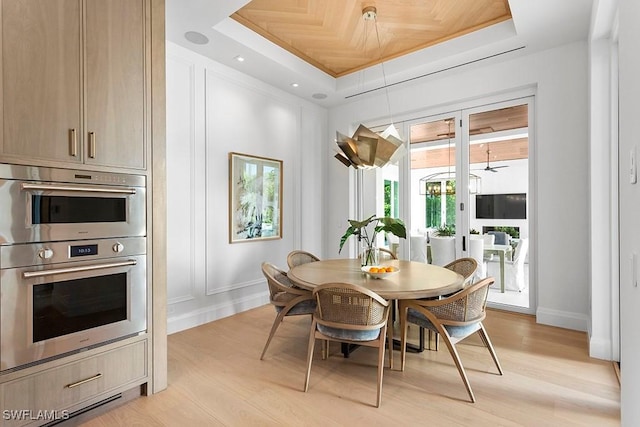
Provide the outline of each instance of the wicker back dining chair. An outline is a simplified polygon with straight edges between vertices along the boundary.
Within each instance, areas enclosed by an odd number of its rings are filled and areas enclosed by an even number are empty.
[[[458,258],[443,267],[461,274],[464,278],[464,282],[465,286],[472,280],[478,267],[478,262],[473,258]],[[434,341],[434,348],[437,352],[439,345],[438,333],[428,329],[428,334],[427,341],[429,345],[429,349],[431,349],[431,342]],[[425,347],[425,328],[420,327],[419,334],[419,344],[421,352]],[[445,298],[452,294],[444,295]]]
[[[455,344],[476,332],[480,335],[482,341],[491,355],[500,375],[504,374],[491,342],[482,322],[486,316],[486,303],[489,286],[494,283],[494,277],[488,277],[446,298],[438,300],[399,300],[402,333],[401,342],[401,370],[404,371],[406,352],[406,344],[408,323],[412,323],[435,332],[441,335],[447,346],[469,395],[471,402],[475,402],[475,397],[457,351]]]
[[[390,250],[385,248],[378,248],[378,262],[381,262],[391,260],[397,260],[397,258],[395,254]],[[361,259],[363,258],[363,253],[360,253],[358,257]],[[370,252],[365,252],[368,253]]]
[[[289,269],[293,268],[293,267],[311,262],[319,261],[320,259],[316,256],[311,253],[305,251],[299,250],[294,250],[289,253],[287,257],[287,262]]]
[[[392,260],[397,260],[396,256],[392,251],[385,248],[380,248],[378,249],[379,253],[379,261]]]
[[[454,271],[462,275],[465,279],[465,284],[472,279],[478,267],[478,262],[474,258],[468,257],[466,258],[460,258],[453,261],[443,267],[453,271]]]
[[[300,315],[312,315],[316,308],[316,304],[311,291],[306,290],[295,287],[288,278],[286,272],[279,269],[272,264],[264,261],[261,266],[263,274],[267,280],[270,296],[270,301],[275,307],[277,314],[260,358],[262,360],[278,327],[283,320],[285,316]]]
[[[376,407],[380,407],[385,347],[385,336],[391,349],[393,348],[391,332],[387,327],[389,312],[389,303],[373,291],[357,285],[344,283],[328,283],[316,287],[313,291],[317,304],[317,309],[313,316],[309,339],[306,376],[305,380],[304,391],[308,390],[312,362],[316,339],[320,339],[327,344],[323,347],[323,359],[328,356],[328,341],[334,341],[378,348],[377,396]],[[392,368],[392,349],[389,353],[389,363]]]

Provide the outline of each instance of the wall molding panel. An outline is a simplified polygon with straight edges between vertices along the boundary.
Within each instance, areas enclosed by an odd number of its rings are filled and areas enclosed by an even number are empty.
[[[317,157],[323,152],[319,148],[326,142],[327,111],[321,108],[174,44],[167,42],[167,107],[169,114],[167,146],[168,192],[168,332],[172,333],[269,303],[267,286],[260,267],[264,260],[286,269],[286,256],[291,250],[301,248],[320,252],[322,237],[317,214],[305,216],[303,211],[307,208],[319,213],[317,190],[322,174]],[[283,231],[281,239],[229,244],[228,233],[229,151],[283,160],[283,202],[282,219]]]

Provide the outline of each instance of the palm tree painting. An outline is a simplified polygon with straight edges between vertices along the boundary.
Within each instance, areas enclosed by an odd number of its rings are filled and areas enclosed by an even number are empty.
[[[229,200],[230,230],[230,243],[264,239],[274,239],[281,238],[282,183],[282,161],[267,158],[235,153],[230,153],[230,196]]]

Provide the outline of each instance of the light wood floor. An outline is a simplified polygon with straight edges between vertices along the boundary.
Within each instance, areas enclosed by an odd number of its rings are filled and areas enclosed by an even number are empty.
[[[475,405],[467,401],[467,394],[446,347],[442,345],[439,351],[426,351],[420,354],[407,354],[406,372],[384,369],[382,407],[375,408],[376,349],[360,348],[345,360],[339,353],[339,345],[333,343],[331,358],[323,361],[320,356],[321,345],[317,345],[308,393],[303,392],[308,331],[310,321],[308,317],[288,317],[280,327],[263,362],[259,357],[275,315],[270,305],[168,336],[169,388],[151,397],[141,397],[81,424],[87,426],[260,426],[266,425],[307,426],[411,425],[460,426],[604,426],[620,424],[620,390],[612,363],[589,358],[585,333],[538,325],[528,316],[490,310],[485,324],[506,374],[499,377],[489,354],[474,336],[457,345],[477,399]],[[395,369],[399,366],[399,351],[394,351]]]

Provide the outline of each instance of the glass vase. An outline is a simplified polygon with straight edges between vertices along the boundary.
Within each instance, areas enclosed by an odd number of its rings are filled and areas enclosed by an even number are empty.
[[[374,245],[370,246],[364,245],[363,246],[360,253],[361,259],[361,266],[377,266],[379,262],[379,249]]]

